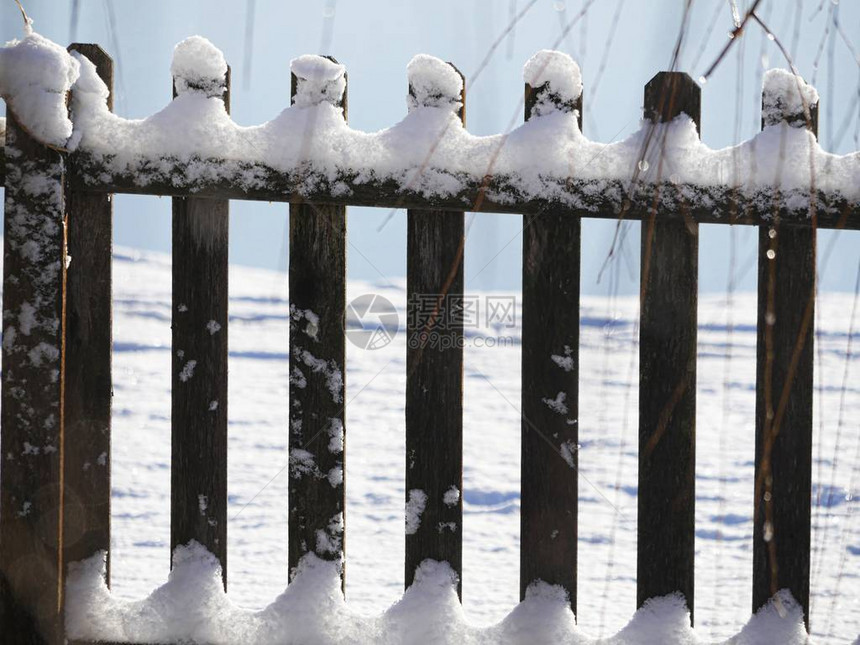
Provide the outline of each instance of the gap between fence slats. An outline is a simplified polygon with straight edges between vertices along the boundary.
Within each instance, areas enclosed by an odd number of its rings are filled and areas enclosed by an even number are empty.
[[[641,224],[641,246],[639,436],[638,537],[637,568],[637,607],[650,598],[680,591],[684,597],[692,619],[694,606],[696,379],[698,268],[698,224],[691,220],[663,218],[663,209],[655,203],[650,217]],[[700,133],[700,88],[686,73],[660,72],[645,87],[645,117],[653,123],[666,123],[682,113],[692,117]],[[654,137],[642,153],[645,163],[660,164],[661,147],[660,132],[653,129]]]

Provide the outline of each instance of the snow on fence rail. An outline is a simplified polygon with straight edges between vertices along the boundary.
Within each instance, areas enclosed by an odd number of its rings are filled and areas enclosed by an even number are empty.
[[[577,65],[566,56],[542,51],[526,65],[525,125],[506,136],[479,138],[466,134],[463,79],[454,68],[428,56],[410,63],[409,117],[393,128],[370,136],[346,127],[346,70],[333,59],[302,57],[293,62],[293,105],[274,121],[256,128],[238,128],[229,117],[229,67],[207,41],[195,38],[179,44],[173,67],[175,100],[162,113],[139,122],[111,115],[112,60],[96,45],[71,45],[80,74],[72,87],[70,152],[42,145],[11,99],[3,175],[6,189],[0,510],[0,621],[5,633],[59,644],[65,638],[99,638],[82,627],[81,616],[64,625],[68,565],[104,554],[110,579],[111,267],[112,192],[173,195],[171,547],[196,541],[215,556],[227,583],[227,255],[229,198],[290,201],[289,569],[311,554],[344,567],[346,204],[408,208],[408,294],[438,294],[429,323],[410,315],[406,397],[406,582],[426,558],[447,562],[461,575],[463,325],[447,330],[452,342],[434,346],[421,341],[435,327],[441,300],[463,295],[464,209],[523,213],[521,597],[537,579],[563,588],[570,608],[576,610],[577,472],[580,226],[582,217],[642,219],[639,430],[638,602],[679,591],[693,613],[698,223],[758,224],[760,232],[757,403],[753,609],[761,608],[779,590],[788,589],[808,617],[809,593],[813,324],[816,228],[823,226],[860,228],[858,155],[830,156],[816,146],[817,95],[796,76],[767,75],[762,135],[729,151],[710,151],[700,144],[700,88],[684,73],[660,72],[646,86],[643,130],[621,144],[593,144],[581,135],[582,88]]]

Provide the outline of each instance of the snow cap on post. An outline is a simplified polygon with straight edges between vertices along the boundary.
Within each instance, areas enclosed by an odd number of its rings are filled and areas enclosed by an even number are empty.
[[[407,73],[409,85],[409,94],[407,99],[408,111],[423,107],[449,108],[453,111],[458,111],[462,106],[462,95],[464,86],[463,77],[453,65],[433,56],[422,54],[418,54],[411,59],[407,66]]]
[[[200,36],[191,36],[177,44],[174,50],[171,71],[174,81],[174,88],[177,96],[188,93],[199,93],[209,97],[221,98],[226,90],[226,79],[228,68],[226,61],[222,52],[207,39]]]
[[[299,107],[309,107],[327,102],[337,107],[345,107],[346,73],[346,68],[333,58],[315,55],[304,55],[292,60],[290,65],[293,76],[293,104]]]
[[[563,112],[573,112],[579,109],[583,87],[580,67],[570,56],[562,52],[551,50],[541,50],[532,56],[524,65],[523,74],[527,89],[527,117],[543,116],[557,110]]]
[[[808,126],[813,132],[817,130],[817,111],[819,96],[815,88],[803,80],[800,76],[783,69],[772,69],[765,72],[763,79],[762,96],[762,127],[778,124],[783,121],[787,122],[789,126],[797,128]]]
[[[80,65],[66,50],[28,28],[26,38],[11,41],[0,49],[0,94],[19,123],[32,137],[45,144],[61,148],[72,134],[73,126],[68,116],[67,93],[80,75]]]

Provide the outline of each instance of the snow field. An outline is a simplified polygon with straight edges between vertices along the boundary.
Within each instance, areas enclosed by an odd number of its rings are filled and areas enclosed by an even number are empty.
[[[283,591],[287,581],[286,556],[287,299],[285,274],[231,266],[229,517],[229,598],[240,607],[262,610]],[[592,637],[610,637],[628,624],[635,608],[637,450],[636,446],[637,372],[635,333],[636,299],[582,298],[580,451],[579,628]],[[738,294],[730,311],[734,331],[728,335],[725,296],[700,297],[698,390],[696,632],[703,642],[723,640],[741,631],[750,614],[755,336],[755,295]],[[116,598],[140,598],[167,580],[169,557],[169,257],[121,251],[116,257],[114,487],[112,575]],[[361,616],[378,615],[402,598],[405,517],[403,407],[405,384],[405,334],[398,334],[390,346],[370,352],[348,345],[347,398],[347,423],[347,607]],[[466,348],[464,455],[464,613],[469,625],[490,625],[504,619],[517,604],[519,519],[519,347]],[[856,535],[856,426],[860,405],[852,379],[857,357],[850,358],[841,443],[835,441],[852,297],[827,293],[820,298],[817,364],[812,626],[816,637],[829,625],[829,636],[819,642],[851,643],[860,628],[860,579],[856,572],[860,548]],[[396,279],[392,285],[351,282],[348,297],[380,292],[404,311],[404,284]],[[518,339],[520,328],[498,331]]]

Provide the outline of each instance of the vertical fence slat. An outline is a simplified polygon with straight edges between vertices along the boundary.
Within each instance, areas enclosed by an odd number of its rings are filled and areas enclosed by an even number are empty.
[[[221,565],[224,585],[227,579],[227,463],[228,257],[229,201],[190,197],[172,199],[172,402],[171,515],[171,550],[194,539],[217,557]],[[222,97],[229,112],[230,68],[224,80],[226,90]]]
[[[62,403],[66,260],[64,211],[64,161],[60,154],[36,142],[20,127],[11,112],[7,117],[6,142],[2,372],[2,414],[0,418],[0,456],[0,632],[13,643],[63,642],[60,623],[62,554],[60,550],[60,530],[62,519],[61,462],[64,448]]]
[[[809,615],[813,409],[814,314],[816,262],[815,255],[816,233],[813,209],[811,226],[793,227],[780,225],[778,212],[772,225],[759,227],[756,418],[756,431],[753,568],[753,610],[760,608],[779,590],[787,588],[801,606],[808,627]],[[794,127],[808,127],[817,135],[818,104],[810,106],[809,123],[803,115],[769,115],[791,122]]]
[[[581,218],[549,210],[523,216],[521,485],[520,599],[525,598],[527,587],[536,579],[562,586],[568,591],[571,609],[576,612],[578,515],[578,411]],[[530,119],[541,90],[525,84],[525,119]],[[582,95],[572,107],[579,111],[578,121],[582,128]],[[557,109],[571,109],[560,104]]]
[[[427,210],[407,210],[407,364],[405,413],[406,423],[406,486],[405,587],[412,585],[417,567],[427,558],[448,562],[458,576],[457,594],[462,595],[462,540],[463,318],[463,295],[464,213]],[[465,87],[459,95],[461,121],[465,124]]]
[[[112,195],[66,190],[66,210],[68,222],[68,255],[72,258],[67,271],[66,332],[65,426],[64,479],[64,561],[66,565],[89,557],[99,551],[107,552],[107,583],[110,581],[110,484],[112,374],[111,370],[112,314],[111,303]],[[97,44],[73,44],[68,49],[78,52],[95,64],[97,72],[111,92],[107,105],[113,110],[113,61]]]
[[[289,486],[288,559],[291,576],[304,554],[314,553],[321,558],[343,562],[345,543],[345,356],[346,256],[346,207],[329,205],[291,204],[289,215],[290,382],[289,399]],[[345,88],[338,104],[347,116],[347,96]],[[298,78],[292,75],[292,101],[296,101]],[[345,565],[340,574],[345,585]]]
[[[683,594],[692,618],[694,605],[696,366],[698,262],[698,224],[692,221],[662,219],[656,208],[642,224],[641,243],[639,448],[637,607],[650,598],[679,591]],[[700,87],[685,73],[661,72],[645,86],[645,114],[653,123],[668,122],[682,113],[692,117],[700,131]],[[658,133],[650,148],[659,151],[660,143]]]

